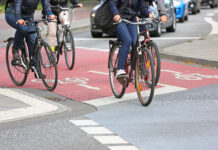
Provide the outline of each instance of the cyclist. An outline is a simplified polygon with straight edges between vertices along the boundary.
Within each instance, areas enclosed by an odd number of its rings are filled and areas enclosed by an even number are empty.
[[[68,10],[67,13],[65,10],[65,14],[67,17],[68,15],[67,20],[63,17],[63,12],[60,11],[60,9],[57,9],[59,8],[54,6],[58,6],[58,5],[63,7],[67,6],[68,2],[68,0],[50,0],[51,9],[53,13],[57,16],[58,22],[61,22],[59,23],[64,24],[64,21],[69,21],[70,17],[69,19],[69,14]],[[50,45],[53,51],[55,48],[56,43],[56,39],[57,23],[55,22],[49,22],[48,25],[48,31],[47,36],[48,42]],[[76,5],[80,8],[84,7],[83,6],[82,3],[79,3],[78,0],[70,0],[70,1],[72,5]]]
[[[38,5],[39,0],[8,0],[5,7],[5,18],[8,24],[12,27],[16,29],[12,51],[13,56],[13,60],[16,64],[20,62],[20,56],[18,50],[19,49],[23,49],[24,47],[24,38],[26,38],[27,46],[28,46],[29,54],[32,55],[34,43],[36,38],[35,27],[34,25],[26,25],[26,20],[33,20],[34,18],[34,13]],[[46,13],[46,14],[51,20],[55,19],[55,17],[52,13],[50,9],[49,2],[49,0],[41,0],[43,8]],[[38,72],[38,69],[36,65],[36,58],[37,57],[33,58],[33,67],[34,65],[33,71],[35,68]],[[35,76],[36,78],[36,73]]]
[[[122,22],[117,25],[117,31],[116,31],[118,39],[122,42],[122,44],[119,51],[118,59],[118,63],[116,76],[117,78],[122,77],[125,75],[126,75],[126,73],[124,69],[125,62],[127,58],[130,47],[131,45],[132,49],[132,54],[134,54],[135,46],[137,39],[137,25],[128,24],[123,22]],[[152,15],[149,11],[146,3],[145,0],[130,0],[124,11],[124,15],[121,17],[130,21],[137,21],[137,17],[138,13],[144,17],[152,17]],[[119,15],[118,7],[123,5],[122,4],[126,1],[124,0],[110,0],[110,8],[114,16],[113,19],[115,22],[119,22],[121,18],[120,13]]]
[[[165,23],[166,21],[167,23],[168,17],[166,15],[167,13],[166,12],[165,3],[164,5],[164,0],[155,0],[153,1],[157,4],[157,8],[159,12],[160,16],[160,20]]]

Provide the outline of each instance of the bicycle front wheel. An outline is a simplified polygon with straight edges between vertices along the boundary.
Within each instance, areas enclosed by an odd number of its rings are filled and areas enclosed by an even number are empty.
[[[75,47],[74,40],[72,32],[69,28],[66,28],[66,31],[64,35],[64,47],[65,61],[67,66],[69,70],[72,70],[74,66],[75,58]]]
[[[18,86],[22,86],[26,81],[28,74],[29,69],[28,68],[28,62],[26,54],[24,51],[19,50],[19,54],[21,57],[21,62],[19,63],[15,63],[13,60],[12,48],[14,39],[10,39],[8,42],[6,49],[6,63],[9,75],[14,84]]]
[[[136,80],[135,85],[136,83],[136,89],[138,97],[142,105],[147,106],[150,104],[153,98],[155,85],[155,80],[154,65],[152,57],[150,53],[147,49],[144,48],[142,52],[142,55],[139,55],[136,62],[136,67],[135,76]]]
[[[108,68],[109,66],[109,75],[111,88],[113,93],[116,98],[121,98],[124,94],[126,89],[124,85],[121,83],[120,82],[116,77],[117,66],[118,60],[118,56],[119,46],[117,45],[113,45],[115,46],[112,46],[109,57]]]
[[[42,45],[38,50],[38,58],[37,56],[38,63],[40,74],[41,74],[43,83],[48,90],[51,91],[55,89],[57,84],[58,76],[56,61],[56,59],[49,45],[44,41],[42,41]]]
[[[154,64],[155,72],[155,86],[156,86],[158,82],[160,77],[161,63],[160,58],[159,49],[156,43],[152,41],[150,41],[149,43],[148,41],[147,47],[150,52],[151,52]]]

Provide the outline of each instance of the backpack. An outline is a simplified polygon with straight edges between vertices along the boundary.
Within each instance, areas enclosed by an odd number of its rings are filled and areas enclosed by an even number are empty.
[[[112,36],[116,34],[116,25],[114,25],[115,21],[114,22],[113,17],[114,17],[110,9],[110,3],[109,1],[111,0],[107,0],[97,9],[94,20],[97,27],[101,29],[102,31],[110,36]],[[129,2],[129,0],[126,0],[124,4],[119,8],[120,14],[124,13],[124,10],[127,5]]]

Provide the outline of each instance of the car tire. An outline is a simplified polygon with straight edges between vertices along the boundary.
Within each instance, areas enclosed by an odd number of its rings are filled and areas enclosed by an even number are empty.
[[[166,28],[166,31],[169,32],[175,32],[176,30],[176,17],[174,12],[173,17],[172,25],[170,27]]]
[[[102,37],[102,34],[104,33],[92,32],[91,33],[91,34],[93,38]]]
[[[161,25],[159,21],[157,25],[157,29],[152,35],[155,37],[160,37],[162,32]]]
[[[179,18],[179,22],[183,23],[185,21],[185,17],[183,15],[182,18]]]
[[[197,14],[198,11],[196,7],[195,7],[193,11],[192,10],[192,14]]]
[[[185,21],[188,21],[188,16],[189,15],[185,16]]]

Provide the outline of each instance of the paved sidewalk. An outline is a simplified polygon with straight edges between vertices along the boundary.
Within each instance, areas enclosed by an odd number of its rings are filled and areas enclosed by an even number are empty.
[[[160,50],[162,58],[172,59],[182,61],[190,61],[202,65],[214,67],[218,68],[218,35],[211,35],[209,36],[200,38],[200,39],[191,41],[170,47],[166,48]],[[16,95],[16,89],[12,89],[0,88],[0,117],[5,114],[5,117],[9,111],[10,113],[17,114],[10,110],[22,110],[27,108],[32,104],[28,104],[27,100],[32,98],[31,96],[27,96],[26,97],[27,93],[23,93],[23,95],[18,95],[17,98],[9,94],[15,92]],[[84,8],[80,9],[74,9],[74,20],[72,25],[72,29],[75,30],[79,28],[84,28],[90,26],[90,12],[93,7],[99,1],[93,0],[84,3]],[[52,102],[52,106],[47,100],[42,99],[41,101],[39,97],[35,97],[33,101],[37,103],[37,99],[39,103],[43,103],[51,107],[51,111],[42,113],[40,115],[44,115],[52,112],[55,113],[68,110],[66,108],[58,104],[59,103]],[[0,31],[1,35],[5,35],[4,38],[10,37],[14,33],[14,29],[8,28],[4,21],[1,21],[4,19],[4,15],[0,15],[0,20],[2,23],[0,26]],[[13,119],[0,120],[0,124],[2,122],[13,121]],[[5,46],[2,42],[3,39],[0,38],[0,45]],[[27,99],[19,99],[23,96]],[[38,109],[40,107],[34,107]],[[34,114],[30,115],[34,117]],[[38,15],[40,14],[38,11]],[[57,107],[57,109],[54,108]]]

